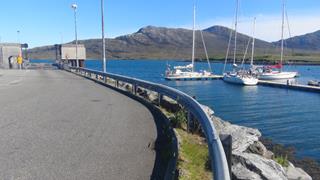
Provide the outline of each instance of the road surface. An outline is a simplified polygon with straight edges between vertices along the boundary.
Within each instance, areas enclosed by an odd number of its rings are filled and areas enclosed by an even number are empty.
[[[155,162],[155,152],[147,146],[156,140],[157,133],[153,115],[145,106],[117,92],[85,79],[63,71],[53,70],[47,70],[7,71],[1,70],[0,77],[0,179],[8,180],[15,179],[50,180],[57,179],[62,180],[83,179],[87,180],[118,179],[135,179],[139,180],[150,179]]]

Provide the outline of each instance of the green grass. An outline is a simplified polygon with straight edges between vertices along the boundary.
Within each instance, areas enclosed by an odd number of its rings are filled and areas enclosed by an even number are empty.
[[[186,117],[186,113],[183,109],[173,114],[162,108],[161,107],[161,111],[170,119],[172,124],[176,124],[177,125],[175,129],[178,135],[180,148],[179,151],[179,155],[177,167],[180,171],[178,179],[181,180],[212,180],[212,170],[208,167],[209,161],[209,155],[207,143],[206,143],[204,138],[196,134],[187,133],[186,128],[187,119]]]
[[[289,166],[289,162],[287,156],[277,156],[279,157],[274,157],[274,160],[282,166],[284,167],[288,167]]]
[[[208,146],[200,136],[196,135],[189,134],[185,131],[181,129],[176,129],[177,133],[179,134],[180,140],[180,151],[178,165],[178,169],[182,170],[182,174],[181,172],[180,175],[179,179],[184,180],[201,180],[212,179],[212,174],[210,170],[209,170],[207,166],[209,157],[208,150]]]
[[[182,109],[181,109],[172,116],[171,117],[170,119],[171,123],[172,124],[174,128],[186,128],[187,124],[187,120],[186,111]]]

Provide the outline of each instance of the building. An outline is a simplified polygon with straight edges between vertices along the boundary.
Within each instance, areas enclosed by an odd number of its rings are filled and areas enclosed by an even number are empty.
[[[62,45],[55,45],[56,49],[56,57],[57,61],[64,63],[66,63],[71,66],[74,67],[78,66],[77,65],[76,59],[78,59],[79,68],[80,67],[84,67],[84,62],[86,59],[86,49],[84,45],[82,44],[78,44],[78,49],[77,46],[74,44],[64,44]]]
[[[0,68],[6,68],[6,69],[10,68],[14,68],[14,67],[16,63],[16,58],[20,55],[22,55],[22,51],[21,44],[15,43],[0,43]]]

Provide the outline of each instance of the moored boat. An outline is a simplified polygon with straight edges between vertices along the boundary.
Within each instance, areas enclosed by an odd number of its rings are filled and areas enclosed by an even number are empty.
[[[280,63],[276,65],[272,66],[264,66],[261,68],[256,70],[258,75],[258,79],[263,80],[273,80],[286,79],[290,79],[294,78],[298,76],[298,72],[288,71],[283,71],[283,67],[284,51],[284,33],[285,15],[286,9],[285,5],[285,1],[283,0],[282,17],[282,21],[281,40],[281,48]]]
[[[225,82],[237,84],[254,86],[258,84],[258,80],[256,76],[249,71],[244,69],[244,68],[239,68],[237,64],[236,63],[237,40],[237,32],[238,16],[239,0],[237,0],[236,15],[235,24],[234,49],[233,66],[233,70],[232,72],[228,72],[223,74],[223,79]],[[252,46],[251,65],[253,64],[254,50],[254,44],[255,40],[254,38],[255,20],[254,22],[253,31]],[[228,57],[230,45],[232,37],[232,31],[231,31],[228,45],[227,54],[225,60],[225,66],[223,71],[225,71],[225,69]],[[245,59],[245,56],[249,47],[250,39],[249,40],[248,45],[243,60],[242,67]]]
[[[209,71],[204,70],[200,71],[195,71],[195,35],[196,29],[195,31],[196,17],[196,7],[194,3],[193,20],[193,33],[192,52],[192,63],[188,65],[184,66],[176,66],[172,68],[169,66],[167,66],[167,69],[165,73],[165,79],[168,80],[205,80],[216,79],[220,77],[218,76],[213,74],[211,68],[208,55],[207,52],[206,47],[203,36],[202,31],[200,31],[204,48],[206,53],[209,69]]]
[[[319,88],[320,84],[320,81],[313,80],[309,80],[311,81],[308,81],[308,85],[313,86],[318,86]]]
[[[224,73],[223,80],[226,82],[230,83],[243,85],[254,86],[258,84],[258,79],[253,76],[249,74],[233,73],[226,73],[225,75]]]

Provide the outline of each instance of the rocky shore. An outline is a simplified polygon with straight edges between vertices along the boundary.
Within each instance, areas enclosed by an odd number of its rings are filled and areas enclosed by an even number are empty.
[[[232,171],[233,179],[246,180],[256,179],[283,180],[312,180],[311,176],[306,173],[303,169],[295,167],[291,162],[288,162],[288,166],[284,167],[278,163],[274,159],[274,153],[268,150],[265,146],[260,140],[261,136],[261,132],[257,129],[250,128],[242,126],[235,125],[225,121],[215,116],[213,111],[207,106],[202,106],[206,113],[207,112],[214,124],[217,131],[221,134],[230,134],[233,140],[232,145]]]
[[[232,178],[236,180],[285,180],[312,180],[312,177],[299,167],[295,167],[294,163],[291,162],[285,158],[286,163],[282,164],[277,162],[274,152],[268,150],[264,144],[267,141],[261,142],[262,136],[261,132],[257,129],[236,125],[227,122],[214,115],[214,111],[207,106],[203,105],[201,106],[209,116],[219,134],[230,135],[232,136]],[[180,110],[181,107],[172,99],[164,97],[161,103],[162,107],[172,112],[176,112]],[[152,102],[157,102],[157,94],[142,89],[138,89],[138,94]]]

